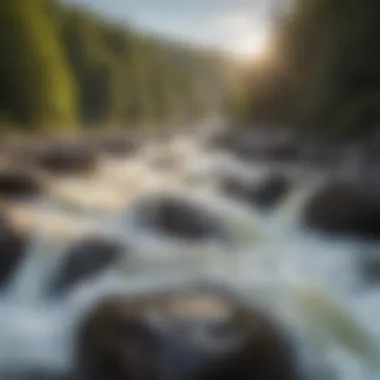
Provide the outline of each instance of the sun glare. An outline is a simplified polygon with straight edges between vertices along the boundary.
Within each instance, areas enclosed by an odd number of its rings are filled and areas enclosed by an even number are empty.
[[[260,61],[268,57],[270,50],[271,46],[270,37],[268,32],[263,31],[253,36],[245,36],[239,39],[232,47],[233,53],[239,60],[244,61],[251,62]]]

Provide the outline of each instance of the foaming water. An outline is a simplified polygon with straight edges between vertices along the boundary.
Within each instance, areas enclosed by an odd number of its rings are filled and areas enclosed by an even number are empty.
[[[35,207],[28,215],[36,225],[36,232],[25,261],[21,264],[15,279],[0,298],[0,366],[27,366],[33,364],[60,369],[70,365],[72,338],[76,321],[85,309],[104,295],[117,292],[142,292],[207,280],[214,280],[236,290],[249,301],[260,303],[289,328],[298,344],[304,365],[311,380],[372,380],[380,378],[380,326],[378,319],[380,308],[380,293],[378,287],[365,287],[357,267],[357,256],[362,248],[357,241],[332,240],[313,235],[301,228],[299,218],[307,198],[324,182],[324,176],[295,167],[281,167],[294,181],[294,188],[278,208],[270,213],[259,212],[247,205],[227,198],[218,192],[216,184],[220,176],[232,174],[252,180],[258,179],[273,168],[266,165],[247,165],[223,153],[205,151],[194,139],[177,138],[166,144],[148,147],[139,155],[127,161],[104,160],[99,173],[90,180],[70,180],[53,187],[49,202],[49,214],[44,213],[44,207]],[[128,248],[124,259],[117,265],[76,289],[59,302],[53,302],[44,297],[47,280],[58,268],[63,251],[76,236],[91,230],[100,231],[124,242]],[[213,240],[192,244],[154,234],[137,225],[135,207],[139,200],[155,195],[168,193],[191,200],[216,217],[227,233],[226,241]],[[149,165],[157,158],[167,151],[176,163],[157,171]],[[63,217],[72,216],[68,221],[69,227],[52,228],[51,212]]]

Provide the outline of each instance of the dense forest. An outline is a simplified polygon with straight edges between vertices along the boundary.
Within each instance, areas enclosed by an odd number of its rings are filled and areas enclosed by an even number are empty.
[[[0,61],[0,125],[4,128],[21,128],[25,131],[35,131],[44,128],[60,130],[87,127],[116,126],[127,127],[182,123],[196,120],[216,111],[220,104],[221,98],[218,54],[183,44],[171,42],[144,34],[134,28],[123,25],[117,25],[84,9],[71,7],[52,0],[2,0],[0,15],[0,49],[2,53]]]
[[[335,137],[356,137],[376,128],[380,118],[380,46],[376,40],[380,29],[380,2],[373,0],[347,0],[343,3],[329,0],[295,0],[291,10],[278,15],[273,22],[274,41],[271,55],[265,63],[253,62],[251,67],[231,66],[230,61],[216,52],[148,35],[131,26],[116,24],[84,9],[65,5],[56,0],[2,0],[0,16],[0,128],[20,129],[24,131],[59,130],[113,126],[127,128],[186,124],[222,111],[234,115],[235,124],[272,125]],[[233,86],[225,79],[233,72]]]
[[[283,126],[307,132],[342,138],[349,138],[364,134],[374,129],[380,121],[380,45],[377,40],[380,32],[380,2],[375,0],[347,0],[343,1],[320,0],[295,0],[293,9],[275,21],[275,38],[274,55],[263,65],[252,65],[243,82],[247,84],[235,104],[235,116],[246,122],[253,122],[257,124]]]

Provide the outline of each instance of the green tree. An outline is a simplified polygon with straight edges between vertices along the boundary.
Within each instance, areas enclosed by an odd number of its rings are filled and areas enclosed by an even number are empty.
[[[0,62],[0,94],[1,109],[6,110],[14,122],[24,125],[49,125],[53,127],[61,124],[69,126],[75,122],[75,92],[74,83],[68,69],[60,43],[53,22],[48,16],[43,2],[39,0],[3,0],[0,11],[0,48],[2,55]]]

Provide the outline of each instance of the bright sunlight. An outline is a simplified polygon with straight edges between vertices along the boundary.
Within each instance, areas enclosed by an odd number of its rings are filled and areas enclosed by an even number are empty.
[[[271,42],[270,33],[266,30],[262,30],[255,35],[243,36],[232,46],[232,50],[238,59],[247,62],[251,63],[257,61],[261,61],[267,58],[270,52],[271,48]]]

